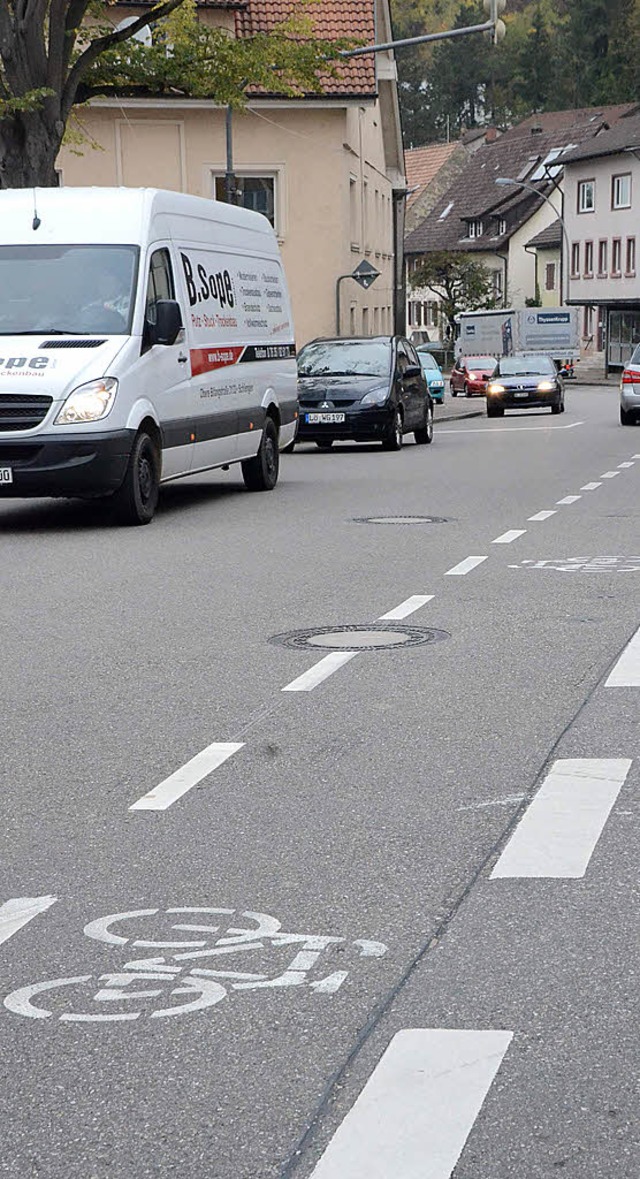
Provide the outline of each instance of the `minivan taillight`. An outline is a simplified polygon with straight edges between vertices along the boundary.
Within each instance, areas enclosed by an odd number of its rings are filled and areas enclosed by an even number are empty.
[[[622,384],[640,384],[640,371],[632,369],[624,369],[622,376]]]

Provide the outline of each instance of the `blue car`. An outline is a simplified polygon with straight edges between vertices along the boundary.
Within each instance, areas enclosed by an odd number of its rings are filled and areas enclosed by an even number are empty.
[[[436,360],[426,347],[418,347],[416,350],[418,355],[425,379],[426,379],[432,400],[440,404],[444,403],[444,390],[445,384],[442,372]]]

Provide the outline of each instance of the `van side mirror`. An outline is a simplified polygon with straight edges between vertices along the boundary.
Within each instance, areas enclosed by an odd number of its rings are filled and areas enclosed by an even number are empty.
[[[146,324],[147,333],[150,344],[170,345],[174,344],[183,326],[181,308],[176,300],[157,300],[154,306],[155,312],[155,322]]]

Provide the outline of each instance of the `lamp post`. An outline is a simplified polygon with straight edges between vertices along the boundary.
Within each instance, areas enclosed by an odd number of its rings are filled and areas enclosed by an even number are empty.
[[[566,246],[567,266],[567,274],[569,273],[570,251],[570,244],[566,224],[562,215],[557,209],[549,197],[542,193],[533,185],[527,182],[511,178],[501,177],[497,177],[495,183],[500,186],[514,186],[523,188],[533,193],[542,199],[548,204],[555,214],[560,223],[564,242]],[[566,302],[563,293],[563,289],[565,285],[564,278],[563,251],[561,249],[561,281],[560,286],[561,302]],[[567,295],[569,294],[567,281]]]

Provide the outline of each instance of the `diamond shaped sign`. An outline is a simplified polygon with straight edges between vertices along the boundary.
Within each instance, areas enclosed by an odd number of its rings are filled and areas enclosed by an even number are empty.
[[[371,264],[364,259],[352,273],[352,278],[361,285],[366,291],[380,275],[380,272]]]

